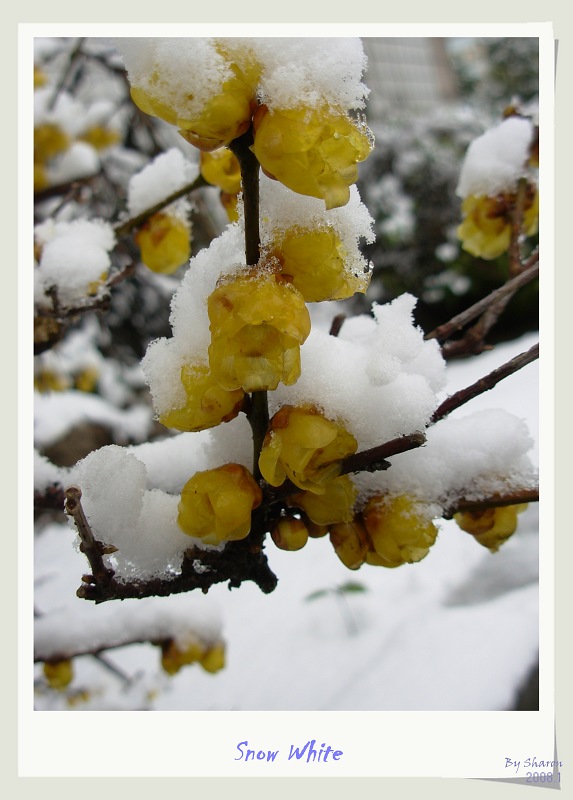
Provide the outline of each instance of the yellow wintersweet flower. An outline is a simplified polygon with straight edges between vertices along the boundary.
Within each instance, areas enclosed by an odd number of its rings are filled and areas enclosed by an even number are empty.
[[[470,195],[463,200],[462,208],[463,222],[458,226],[457,235],[464,249],[472,255],[487,260],[493,260],[508,250],[511,241],[512,221],[516,200],[516,194],[502,194],[494,197]],[[522,231],[528,236],[534,235],[538,228],[539,206],[538,192],[532,187],[527,186],[522,223]]]
[[[99,151],[104,150],[118,143],[121,138],[119,131],[101,126],[93,126],[83,133],[78,139],[85,142],[90,145],[95,149]]]
[[[43,666],[44,675],[50,687],[57,690],[63,690],[72,682],[74,675],[73,664],[71,659],[64,659],[54,662],[45,662]]]
[[[213,152],[201,152],[200,157],[200,170],[203,177],[209,184],[219,187],[225,194],[236,195],[241,191],[241,174],[239,162],[234,154],[228,148],[221,148]]]
[[[432,521],[416,510],[412,501],[406,496],[387,498],[376,496],[369,500],[363,513],[363,523],[371,539],[374,554],[379,558],[370,558],[370,563],[391,567],[395,567],[405,563],[414,563],[424,558],[437,538],[438,530]]]
[[[358,177],[357,163],[364,160],[372,150],[372,137],[367,129],[362,130],[344,111],[333,111],[327,107],[317,108],[298,108],[271,111],[262,104],[257,110],[253,119],[254,141],[252,149],[266,174],[298,193],[323,199],[327,209],[343,206],[348,202],[350,194],[349,186],[355,183]]]
[[[181,644],[172,639],[162,645],[161,665],[163,669],[167,674],[172,675],[178,673],[183,666],[198,662],[205,656],[205,647],[196,640],[191,640],[183,644]]]
[[[347,568],[354,570],[358,569],[366,561],[371,545],[368,534],[359,519],[355,519],[348,522],[337,523],[331,527],[329,534],[331,542],[338,557]]]
[[[245,274],[233,278],[215,289],[208,299],[208,312],[210,321],[211,341],[209,348],[209,362],[214,377],[223,388],[229,390],[241,388],[246,392],[258,390],[276,389],[280,381],[289,386],[300,377],[300,346],[310,333],[310,316],[303,298],[293,286],[271,272],[257,275]]]
[[[209,673],[216,673],[225,667],[226,660],[225,657],[225,646],[222,642],[207,649],[205,653],[202,657],[199,662],[202,668]]]
[[[357,444],[356,438],[342,426],[322,415],[316,408],[285,405],[272,418],[268,432],[264,440],[259,460],[259,466],[261,473],[267,482],[274,486],[280,486],[287,478],[302,490],[322,494],[326,492],[328,483],[340,475],[342,459],[356,452]]]
[[[34,128],[34,163],[45,165],[49,161],[69,148],[71,140],[68,134],[57,125],[52,123],[45,123]]]
[[[454,519],[461,529],[473,535],[477,542],[488,548],[492,552],[496,552],[499,548],[515,531],[517,527],[517,515],[527,509],[527,504],[518,504],[509,506],[491,508],[475,511],[458,512],[454,515]]]
[[[270,255],[278,260],[281,265],[281,274],[291,279],[293,284],[302,294],[306,302],[316,302],[349,298],[356,292],[365,292],[369,282],[369,275],[354,275],[346,270],[345,263],[347,256],[345,248],[335,229],[305,229],[296,226],[287,230],[281,238],[272,246]]]
[[[350,523],[353,518],[352,509],[357,496],[357,491],[348,475],[342,475],[327,483],[323,495],[307,491],[291,495],[288,500],[289,504],[300,508],[304,511],[311,521],[317,524],[326,526],[337,523]]]
[[[289,517],[285,517],[279,519],[271,531],[271,537],[278,548],[287,551],[296,551],[301,549],[308,543],[309,533],[304,522],[300,519]]]
[[[244,539],[248,534],[251,526],[251,512],[262,502],[262,491],[248,470],[240,464],[227,464],[217,468],[196,473],[183,487],[178,508],[178,525],[188,535],[202,540],[205,544],[214,545],[227,541]]]
[[[240,389],[229,391],[222,389],[214,379],[208,367],[202,364],[187,364],[181,368],[181,381],[186,391],[186,402],[183,407],[172,409],[159,417],[159,421],[167,427],[183,431],[200,431],[229,421],[238,415],[244,400],[244,392]]]
[[[167,213],[159,212],[150,217],[138,231],[135,236],[136,243],[140,249],[141,260],[152,271],[163,274],[172,274],[189,260],[191,251],[191,239],[189,227],[184,220]]]
[[[131,85],[131,96],[136,105],[143,111],[178,127],[180,135],[192,145],[203,151],[211,151],[226,145],[249,129],[256,104],[256,90],[261,68],[256,61],[247,54],[242,59],[238,53],[226,53],[221,46],[216,46],[217,52],[223,56],[232,74],[204,104],[197,104],[193,88],[193,76],[190,76],[190,82],[184,93],[174,94],[174,88],[167,76],[162,74],[160,69],[154,69],[146,89]]]

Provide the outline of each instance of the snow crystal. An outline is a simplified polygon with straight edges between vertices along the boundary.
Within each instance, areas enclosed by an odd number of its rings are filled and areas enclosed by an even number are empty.
[[[131,178],[128,188],[128,210],[130,215],[135,216],[151,208],[196,179],[199,173],[198,165],[188,160],[178,148],[172,148],[159,155],[146,167]]]
[[[513,191],[518,180],[528,174],[527,165],[529,150],[533,135],[533,127],[529,120],[518,117],[509,117],[496,127],[487,131],[470,144],[463,162],[456,192],[460,197],[488,195],[492,196],[500,192]]]

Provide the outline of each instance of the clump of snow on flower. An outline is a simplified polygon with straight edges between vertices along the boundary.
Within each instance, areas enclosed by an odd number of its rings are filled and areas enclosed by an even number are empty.
[[[198,165],[186,158],[181,151],[176,148],[172,148],[159,155],[144,168],[130,179],[128,189],[127,207],[130,215],[136,216],[162,202],[171,195],[194,181],[199,176],[199,169]],[[184,213],[188,208],[188,202],[179,200],[168,208],[170,212],[179,209]]]
[[[115,245],[115,236],[112,226],[103,220],[96,219],[88,221],[79,219],[71,222],[58,222],[50,219],[34,228],[35,243],[40,249],[39,261],[35,271],[35,301],[43,305],[51,305],[51,299],[48,295],[48,291],[55,288],[59,303],[69,306],[79,303],[88,295],[98,294],[98,287],[106,277],[111,265],[110,252]]]
[[[113,41],[123,57],[131,85],[155,96],[160,88],[163,104],[173,107],[183,120],[201,113],[203,106],[215,95],[219,93],[224,82],[233,76],[231,69],[216,48],[216,40],[209,38],[197,38],[158,37],[118,39]]]
[[[172,107],[183,121],[201,113],[208,102],[222,89],[224,82],[233,76],[227,60],[222,54],[226,51],[234,62],[260,66],[260,80],[255,89],[260,100],[272,108],[291,108],[324,104],[342,109],[362,109],[369,90],[361,80],[366,60],[361,40],[357,38],[132,38],[114,40],[123,57],[131,85],[154,96],[160,93],[162,102]]]
[[[232,224],[206,248],[193,257],[178,289],[172,298],[170,321],[173,333],[171,338],[160,338],[151,342],[142,361],[142,368],[151,391],[155,410],[160,415],[184,403],[186,395],[180,379],[181,366],[188,363],[208,364],[207,354],[210,341],[209,321],[207,307],[208,298],[216,288],[217,280],[223,275],[228,275],[245,268],[244,235],[241,227],[237,224]]]
[[[362,315],[345,321],[337,338],[321,330],[313,330],[301,350],[301,377],[292,387],[279,386],[271,399],[273,413],[284,403],[296,405],[310,404],[319,407],[330,418],[341,421],[358,440],[359,449],[366,449],[403,435],[424,429],[437,405],[436,393],[443,387],[445,379],[445,365],[438,346],[434,340],[424,341],[422,330],[413,324],[414,297],[406,294],[389,304],[373,307],[374,316]]]
[[[456,191],[459,197],[488,195],[492,196],[498,193],[514,190],[519,179],[530,175],[527,164],[534,131],[531,120],[513,116],[506,119],[497,126],[487,131],[470,144],[463,162]]]
[[[344,266],[347,273],[363,275],[371,271],[371,266],[361,253],[359,245],[361,239],[368,244],[374,241],[373,226],[374,222],[368,210],[361,200],[357,187],[352,184],[348,203],[341,207],[326,211],[322,200],[294,193],[277,181],[262,176],[260,187],[261,243],[263,249],[280,240],[281,235],[293,228],[315,231],[334,230],[341,242],[345,253]],[[243,208],[239,203],[240,220]]]
[[[260,100],[271,108],[294,108],[303,105],[313,107],[323,103],[346,109],[363,109],[369,90],[361,80],[366,64],[366,58],[361,40],[357,38],[341,37],[330,38],[255,39],[253,44],[256,54],[263,66],[259,89]]]
[[[185,549],[192,546],[205,547],[202,542],[184,534],[177,523],[179,497],[157,489],[148,489],[148,479],[145,464],[122,447],[110,445],[93,452],[77,464],[70,474],[70,482],[78,484],[82,491],[81,503],[94,536],[103,543],[113,545],[118,551],[106,557],[118,578],[127,579],[161,577],[168,579],[179,573]]]

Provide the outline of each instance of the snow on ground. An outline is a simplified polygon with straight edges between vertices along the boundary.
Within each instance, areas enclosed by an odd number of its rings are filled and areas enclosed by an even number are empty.
[[[71,706],[65,696],[41,689],[41,666],[37,664],[36,708],[45,709],[111,710],[133,708],[160,710],[504,710],[512,706],[517,688],[538,658],[538,505],[533,503],[519,518],[519,529],[497,554],[490,553],[451,522],[441,521],[438,540],[424,561],[392,570],[366,566],[351,572],[340,563],[327,538],[312,540],[298,552],[282,552],[269,540],[265,549],[280,583],[274,593],[265,597],[253,583],[229,591],[225,585],[213,586],[206,597],[198,593],[153,600],[180,613],[187,606],[191,620],[198,615],[222,623],[222,635],[227,645],[227,667],[211,675],[195,664],[170,677],[160,671],[158,647],[135,645],[107,652],[104,659],[125,674],[123,679],[90,656],[75,659],[76,675],[70,689],[80,701]],[[37,537],[35,605],[38,611],[83,614],[86,626],[102,615],[113,613],[113,603],[96,606],[74,597],[87,563],[73,548],[74,532],[65,525],[53,524]],[[531,459],[538,464],[538,366],[536,361],[455,413],[459,417],[484,408],[503,408],[525,420],[536,443]],[[448,365],[449,395],[533,345],[538,336],[528,335],[474,359]],[[341,592],[340,587],[351,581],[363,591]],[[89,696],[80,695],[83,688],[92,690]]]

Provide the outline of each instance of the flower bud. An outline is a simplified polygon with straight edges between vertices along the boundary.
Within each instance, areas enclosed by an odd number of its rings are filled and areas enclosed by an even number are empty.
[[[71,659],[64,659],[54,662],[44,662],[43,669],[44,675],[50,687],[57,690],[63,690],[70,684],[73,679],[73,665]]]
[[[344,111],[333,111],[327,107],[311,108],[305,107],[270,111],[266,106],[260,105],[253,118],[254,142],[252,149],[266,174],[298,193],[323,199],[327,209],[343,206],[349,201],[349,186],[356,182],[358,175],[357,163],[364,160],[372,150],[372,135],[365,127],[361,129]]]
[[[328,483],[340,475],[343,459],[357,450],[357,440],[343,426],[325,417],[315,407],[296,407],[286,404],[273,417],[262,447],[259,462],[261,473],[267,482],[274,486],[280,486],[287,478],[301,489],[324,495]]]
[[[167,427],[183,431],[200,431],[234,419],[241,409],[244,399],[244,392],[240,389],[229,391],[223,390],[214,379],[207,365],[199,364],[189,364],[183,366],[181,370],[181,381],[186,391],[186,402],[183,407],[170,410],[159,417],[160,422]]]
[[[140,249],[141,260],[148,268],[157,273],[166,274],[172,274],[190,259],[191,241],[189,226],[183,219],[162,212],[158,212],[149,218],[138,231],[135,236],[136,243]]]
[[[370,540],[365,528],[359,520],[356,519],[350,522],[338,523],[330,527],[330,540],[338,557],[346,567],[352,570],[356,570],[365,562],[370,545]]]
[[[285,517],[278,520],[271,532],[271,536],[276,546],[282,550],[293,551],[299,550],[305,546],[309,537],[308,531],[304,522],[300,519],[289,517]]]
[[[368,503],[363,513],[363,521],[372,543],[372,548],[382,561],[384,566],[398,566],[405,563],[413,563],[425,558],[436,539],[438,531],[433,522],[419,511],[412,500],[405,496],[398,496],[391,498],[375,496]]]
[[[279,381],[289,385],[295,382],[300,374],[300,347],[310,332],[310,317],[303,298],[292,285],[281,281],[272,272],[256,275],[242,275],[220,285],[208,299],[211,339],[209,350],[209,362],[214,377],[225,390],[242,389],[247,392],[277,388]]]
[[[515,531],[517,527],[517,515],[527,509],[527,504],[518,504],[509,506],[490,508],[474,511],[457,512],[453,518],[461,529],[473,535],[477,542],[488,548],[492,552],[496,552],[500,547]]]
[[[227,464],[217,468],[197,473],[184,485],[178,507],[178,525],[189,536],[200,539],[206,544],[215,545],[227,541],[244,539],[251,529],[251,512],[262,502],[262,491],[248,470],[240,464]]]

